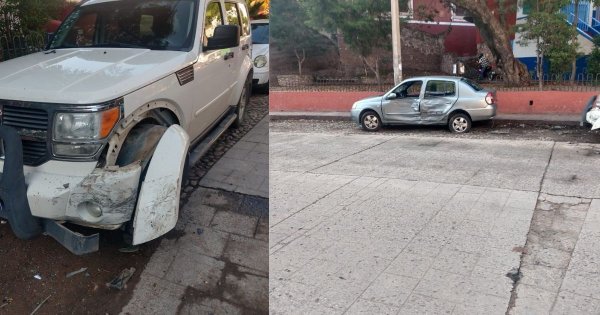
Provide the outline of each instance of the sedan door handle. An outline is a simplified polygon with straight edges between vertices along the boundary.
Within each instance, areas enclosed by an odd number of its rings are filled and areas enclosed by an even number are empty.
[[[246,44],[242,46],[242,50],[248,50],[249,48],[249,44]]]
[[[235,56],[234,52],[230,52],[224,55],[224,60],[226,60],[233,59]]]

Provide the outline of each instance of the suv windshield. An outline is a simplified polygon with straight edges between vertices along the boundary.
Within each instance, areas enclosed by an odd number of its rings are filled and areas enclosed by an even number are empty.
[[[192,49],[196,26],[196,16],[198,0],[133,0],[129,1],[114,1],[78,7],[61,25],[48,49],[88,47],[141,48],[147,49],[188,51]]]
[[[252,43],[255,44],[269,44],[269,24],[267,23],[255,23],[257,24],[252,24]]]

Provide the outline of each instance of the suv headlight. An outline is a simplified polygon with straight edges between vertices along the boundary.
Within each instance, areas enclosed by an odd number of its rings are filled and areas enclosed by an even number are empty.
[[[266,55],[258,55],[254,60],[254,66],[257,68],[262,68],[266,66],[268,61]]]
[[[53,150],[55,155],[62,156],[74,156],[78,157],[95,155],[103,144],[102,140],[108,137],[116,124],[121,119],[121,108],[118,106],[100,111],[92,112],[57,112],[54,118],[53,129]]]

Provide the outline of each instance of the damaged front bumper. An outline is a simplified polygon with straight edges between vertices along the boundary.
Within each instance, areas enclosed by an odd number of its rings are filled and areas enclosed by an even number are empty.
[[[64,221],[101,229],[116,229],[131,220],[136,204],[141,170],[141,166],[136,164],[124,168],[104,169],[96,168],[96,162],[70,162],[50,161],[38,167],[23,166],[22,147],[20,138],[15,129],[0,125],[0,137],[3,141],[5,157],[0,162],[0,216],[8,220],[16,236],[22,239],[30,239],[44,232],[52,236],[75,254],[84,254],[98,250],[97,235],[89,237],[70,231],[59,223]]]

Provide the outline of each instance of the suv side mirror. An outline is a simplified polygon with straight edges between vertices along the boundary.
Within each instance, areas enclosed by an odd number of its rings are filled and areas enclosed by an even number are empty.
[[[214,33],[213,37],[208,39],[208,44],[204,47],[204,51],[223,49],[235,47],[239,46],[240,42],[240,31],[238,25],[221,25],[216,27]]]

